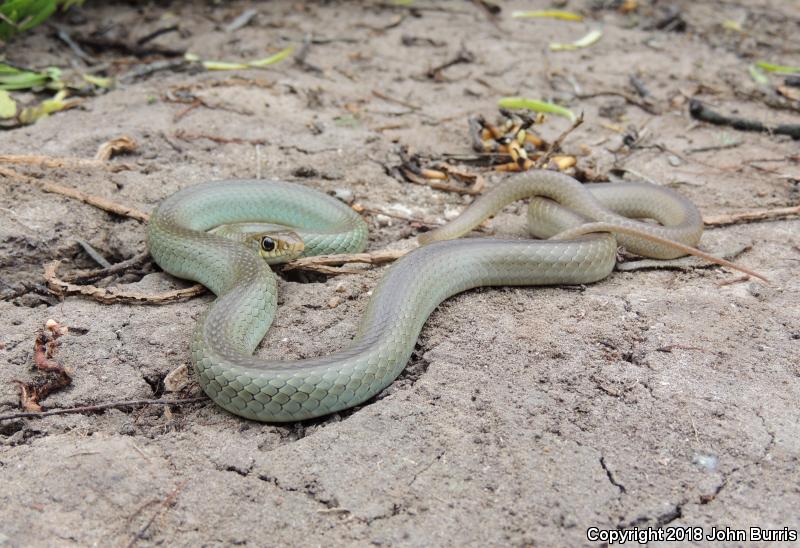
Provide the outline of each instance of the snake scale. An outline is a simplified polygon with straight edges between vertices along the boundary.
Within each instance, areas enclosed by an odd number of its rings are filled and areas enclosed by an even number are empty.
[[[457,293],[479,286],[577,284],[599,281],[609,275],[615,264],[618,243],[637,254],[655,258],[671,258],[685,254],[659,240],[670,240],[694,247],[703,231],[700,214],[692,203],[669,189],[642,183],[582,184],[568,176],[551,171],[533,171],[515,176],[479,198],[457,219],[418,238],[422,246],[391,265],[374,290],[356,335],[348,347],[326,356],[295,361],[264,360],[252,355],[273,321],[276,304],[276,279],[265,259],[246,242],[207,231],[224,224],[267,222],[287,228],[302,239],[302,256],[363,251],[367,240],[367,225],[349,206],[319,191],[285,181],[239,180],[211,182],[185,188],[163,201],[152,214],[148,227],[148,246],[155,261],[168,273],[205,284],[217,297],[197,323],[191,342],[191,356],[202,388],[219,406],[242,417],[269,422],[297,421],[336,412],[366,401],[391,383],[406,366],[424,322],[440,302]],[[511,202],[530,197],[529,222],[531,235],[551,240],[475,238],[457,239]],[[662,224],[643,223],[635,218],[653,218]],[[261,246],[275,247],[268,238],[261,240]],[[648,239],[633,235],[634,231],[653,235]]]

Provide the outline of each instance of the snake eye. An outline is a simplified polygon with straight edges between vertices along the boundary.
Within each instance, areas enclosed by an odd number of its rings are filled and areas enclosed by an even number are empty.
[[[262,249],[266,252],[271,252],[275,250],[276,246],[276,242],[272,238],[265,236],[261,240],[260,244]]]

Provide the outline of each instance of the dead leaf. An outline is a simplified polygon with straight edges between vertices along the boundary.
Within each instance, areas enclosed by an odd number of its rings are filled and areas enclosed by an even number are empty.
[[[128,136],[121,136],[106,142],[100,145],[95,156],[95,160],[106,161],[110,159],[113,155],[123,153],[136,151],[138,145],[134,139]]]

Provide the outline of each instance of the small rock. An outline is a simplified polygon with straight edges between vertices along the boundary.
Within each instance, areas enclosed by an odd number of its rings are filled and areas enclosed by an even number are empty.
[[[714,455],[694,454],[693,463],[698,465],[704,468],[709,471],[714,471],[718,468],[719,462],[719,458]]]
[[[314,177],[318,177],[319,173],[315,168],[307,166],[301,166],[292,171],[292,175],[299,177],[307,178]]]
[[[448,208],[444,211],[444,215],[445,219],[449,221],[454,219],[460,215],[461,211],[460,209]]]
[[[414,217],[414,211],[408,207],[401,204],[394,204],[389,208],[393,214],[394,213],[407,217]]]
[[[331,195],[343,202],[348,204],[352,204],[355,200],[354,194],[351,190],[344,188],[335,188],[331,193]]]
[[[748,293],[752,296],[760,300],[764,300],[764,286],[759,283],[754,282],[747,285],[747,289]]]
[[[327,304],[329,308],[333,309],[337,307],[342,302],[342,298],[338,296],[335,296],[330,299],[329,299]]]
[[[382,214],[379,214],[375,216],[375,220],[379,227],[385,227],[390,225],[391,223],[391,218],[387,216]]]
[[[164,379],[164,386],[166,391],[171,392],[175,392],[179,391],[189,383],[189,373],[188,366],[184,364],[169,372]]]

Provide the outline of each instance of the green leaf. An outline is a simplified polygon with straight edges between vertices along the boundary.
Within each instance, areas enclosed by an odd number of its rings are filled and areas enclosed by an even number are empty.
[[[15,117],[17,112],[17,106],[14,100],[6,90],[0,90],[0,118],[6,119]]]
[[[768,72],[787,73],[787,74],[800,73],[800,67],[787,66],[783,65],[774,64],[769,62],[763,61],[756,61],[755,66]]]
[[[32,107],[28,107],[22,110],[19,115],[20,122],[24,124],[31,124],[52,113],[62,110],[68,106],[68,102],[64,101],[68,92],[62,90],[55,95],[52,99],[42,101],[39,105]]]
[[[248,63],[249,66],[259,68],[274,64],[279,62],[287,58],[294,51],[294,47],[290,46],[279,52],[267,58],[259,60],[252,61]]]
[[[32,28],[42,23],[54,13],[60,4],[62,12],[74,5],[80,5],[85,0],[5,0],[0,6],[0,39],[7,40],[15,34]]]
[[[549,49],[553,51],[570,51],[589,47],[599,41],[603,34],[601,30],[595,29],[590,32],[586,35],[578,40],[570,44],[553,43],[549,44]]]
[[[579,14],[571,12],[559,10],[538,10],[536,11],[514,11],[511,15],[512,18],[551,18],[570,21],[583,21],[583,16]]]
[[[109,77],[101,77],[88,74],[82,74],[82,78],[87,82],[99,88],[108,89],[112,88],[114,85],[114,79]]]
[[[757,83],[761,85],[769,85],[770,82],[769,79],[759,67],[755,65],[750,65],[748,68],[751,78]]]
[[[56,9],[56,0],[6,0],[0,7],[0,12],[3,16],[2,24],[0,22],[0,39],[6,40],[18,32],[24,31],[34,27],[40,24],[54,13]]]
[[[237,70],[250,68],[247,64],[243,63],[238,63],[215,61],[203,61],[202,63],[204,67],[208,70]]]
[[[21,69],[8,65],[4,63],[0,63],[0,89],[13,90],[29,89],[47,87],[61,90],[64,86],[60,79],[61,75],[61,71],[55,67],[51,67],[42,72],[38,72]]]
[[[262,68],[279,62],[290,56],[294,50],[294,46],[290,46],[271,56],[266,58],[245,62],[231,62],[207,60],[203,60],[195,54],[190,53],[186,53],[184,57],[187,60],[193,62],[200,62],[208,70],[239,70],[253,68]]]
[[[503,97],[498,102],[498,106],[502,108],[511,109],[525,109],[539,112],[555,114],[567,118],[573,123],[577,118],[573,112],[566,108],[556,104],[539,100],[517,97]]]

